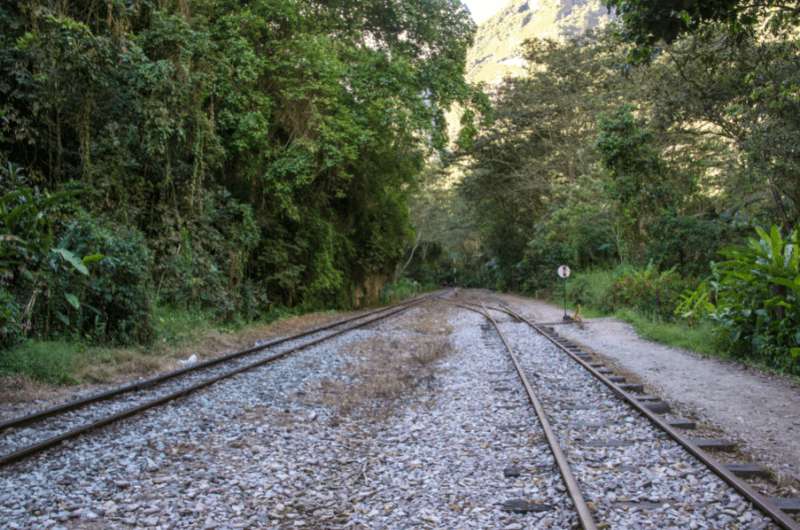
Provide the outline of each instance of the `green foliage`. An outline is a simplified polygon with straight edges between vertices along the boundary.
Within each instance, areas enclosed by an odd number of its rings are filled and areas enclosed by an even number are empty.
[[[711,294],[708,283],[704,281],[699,284],[694,290],[688,290],[681,295],[679,302],[675,310],[675,315],[693,325],[706,319],[715,309],[714,305],[711,301]]]
[[[654,135],[644,122],[635,118],[631,106],[626,105],[607,115],[600,115],[597,145],[603,164],[609,172],[608,187],[608,197],[614,201],[616,213],[615,219],[619,230],[626,245],[620,249],[623,259],[634,262],[642,261],[645,251],[646,241],[656,239],[654,230],[660,214],[678,207],[683,197],[693,191],[691,182],[677,182],[666,166],[656,147]]]
[[[0,356],[0,374],[7,375],[22,375],[37,381],[59,385],[75,384],[77,382],[72,375],[77,365],[79,356],[77,351],[81,346],[71,342],[61,341],[28,341],[3,352]]]
[[[189,219],[175,219],[166,225],[170,228],[151,243],[156,254],[164,257],[152,267],[156,278],[156,294],[162,303],[184,308],[195,307],[213,309],[219,317],[230,319],[247,305],[257,312],[268,304],[266,289],[256,289],[247,281],[246,268],[260,238],[260,230],[254,218],[251,207],[240,203],[224,192],[206,194],[203,198],[204,204],[201,214]],[[164,217],[172,212],[165,210]]]
[[[612,313],[625,309],[630,309],[653,320],[668,321],[672,319],[677,305],[683,293],[692,286],[691,282],[683,278],[673,269],[661,271],[651,263],[648,267],[639,268],[628,266],[620,266],[613,270],[603,269],[576,274],[574,280],[570,280],[570,289],[568,295],[571,302],[596,309],[605,313]]]
[[[528,244],[522,259],[516,269],[523,278],[522,287],[524,292],[535,293],[552,288],[557,279],[555,272],[559,265],[568,263],[577,270],[582,270],[611,266],[618,261],[617,244],[611,211],[605,206],[593,200],[598,192],[602,194],[601,183],[588,178],[578,180],[578,186],[571,189],[563,201],[554,205],[554,211],[542,219]]]
[[[719,250],[726,242],[732,239],[732,229],[719,219],[713,217],[685,216],[668,211],[655,220],[651,229],[653,236],[646,241],[646,259],[662,269],[674,268],[684,276],[695,277],[705,277],[710,271],[709,265],[715,258]]]
[[[574,257],[576,248],[567,239],[599,236],[602,240],[581,248],[580,252],[586,257],[600,253],[608,256],[616,253],[616,245],[606,246],[608,222],[602,222],[597,234],[589,235],[591,229],[583,226],[607,215],[608,209],[604,201],[597,201],[597,171],[598,153],[592,146],[596,132],[596,116],[610,108],[615,100],[635,89],[635,85],[618,75],[623,56],[608,37],[589,34],[560,43],[546,40],[534,40],[526,43],[525,54],[530,66],[529,77],[510,80],[500,87],[492,114],[494,121],[479,134],[469,152],[471,164],[458,191],[470,208],[489,261],[494,260],[501,284],[509,288],[535,288],[541,284],[537,278],[556,259],[569,255]],[[555,215],[571,226],[559,228],[548,220]],[[577,226],[582,234],[570,234],[569,229]],[[567,203],[568,211],[561,215],[555,214]],[[572,216],[583,215],[584,208],[589,218],[581,219]],[[574,189],[583,197],[571,196]]]
[[[704,25],[711,23],[723,23],[735,37],[753,29],[756,24],[766,20],[773,30],[780,31],[797,24],[800,13],[798,2],[794,1],[757,0],[753,1],[737,0],[604,0],[605,5],[615,10],[623,24],[622,36],[637,45],[632,54],[632,58],[638,61],[648,60],[657,50],[656,45],[663,41],[670,44],[683,34],[699,31]]]
[[[22,309],[16,300],[12,293],[1,287],[0,288],[0,349],[5,349],[19,342],[24,335],[21,323],[21,319]]]
[[[769,366],[794,374],[800,374],[800,273],[800,255],[798,251],[800,239],[796,230],[784,237],[777,226],[773,226],[770,233],[757,228],[758,238],[751,238],[746,245],[729,247],[721,253],[726,258],[715,267],[712,281],[706,286],[701,286],[696,298],[703,298],[705,290],[710,289],[713,306],[709,316],[725,330],[725,340],[735,355],[752,358]]]
[[[661,39],[670,43],[683,33],[697,29],[703,21],[716,20],[735,22],[737,18],[736,8],[743,2],[736,0],[603,0],[608,7],[615,10],[623,23],[625,37],[638,45],[634,58],[644,58]]]
[[[152,265],[150,253],[141,234],[127,227],[113,227],[101,224],[85,215],[67,223],[58,243],[60,247],[73,249],[70,253],[85,256],[83,260],[71,265],[81,264],[87,274],[53,274],[48,284],[46,301],[41,307],[42,314],[39,320],[46,327],[33,330],[43,335],[74,332],[91,341],[123,344],[148,343],[153,339],[150,303],[150,273]]]
[[[421,285],[414,280],[407,278],[402,278],[397,281],[386,285],[382,290],[380,296],[380,300],[382,304],[391,304],[399,302],[412,297],[418,294],[423,290]]]
[[[681,295],[690,285],[688,281],[684,279],[673,269],[661,271],[651,264],[644,268],[638,269],[630,269],[620,273],[615,280],[606,296],[605,306],[613,311],[622,308],[633,308],[646,315],[663,319],[668,319],[672,318]]]
[[[620,267],[615,269],[596,269],[585,271],[577,271],[570,279],[567,284],[568,290],[568,301],[573,304],[592,309],[605,313],[613,312],[613,308],[608,305],[609,295],[620,273],[624,268]],[[553,291],[553,296],[560,297],[559,291]]]
[[[150,298],[185,310],[213,310],[218,319],[256,319],[279,306],[349,306],[363,283],[391,275],[411,237],[408,198],[426,161],[447,146],[445,113],[455,101],[472,110],[485,100],[463,80],[466,56],[475,28],[465,7],[457,0],[276,2],[268,0],[93,4],[36,0],[20,6],[0,6],[0,161],[3,169],[0,184],[0,286],[17,300],[4,316],[9,334],[74,335],[95,340],[147,342],[152,336]],[[81,214],[69,190],[81,189]]]
[[[192,337],[197,330],[214,325],[215,313],[211,310],[183,309],[160,304],[153,309],[153,325],[158,342],[169,345],[178,345]]]

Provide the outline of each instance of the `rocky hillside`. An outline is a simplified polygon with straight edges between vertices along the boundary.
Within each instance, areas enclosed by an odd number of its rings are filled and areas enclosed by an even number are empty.
[[[506,7],[479,27],[475,43],[468,56],[467,76],[471,82],[485,82],[491,85],[498,84],[505,76],[521,74],[525,69],[525,62],[520,53],[520,46],[526,39],[534,37],[545,38],[561,38],[583,32],[606,24],[611,18],[606,8],[602,6],[600,0],[511,0]]]

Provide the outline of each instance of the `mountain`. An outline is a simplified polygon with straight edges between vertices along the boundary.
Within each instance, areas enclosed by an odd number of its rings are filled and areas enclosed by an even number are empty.
[[[468,54],[467,63],[467,79],[472,82],[484,82],[491,86],[499,83],[505,76],[514,76],[524,73],[526,65],[519,49],[525,40],[534,37],[559,39],[578,34],[607,24],[613,18],[599,0],[511,0],[504,9],[479,26],[474,45]]]

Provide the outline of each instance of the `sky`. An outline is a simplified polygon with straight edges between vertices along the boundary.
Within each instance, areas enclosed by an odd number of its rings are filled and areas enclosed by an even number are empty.
[[[507,0],[461,0],[467,5],[475,20],[479,24],[486,20],[506,6]]]

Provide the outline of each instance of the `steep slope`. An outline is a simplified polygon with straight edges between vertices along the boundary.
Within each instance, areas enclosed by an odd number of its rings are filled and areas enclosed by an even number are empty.
[[[498,84],[504,77],[519,75],[525,71],[525,62],[521,55],[520,48],[524,40],[535,37],[559,39],[607,24],[611,17],[599,0],[511,0],[506,7],[479,27],[474,44],[468,55],[467,76],[471,82],[484,82],[490,85]]]

